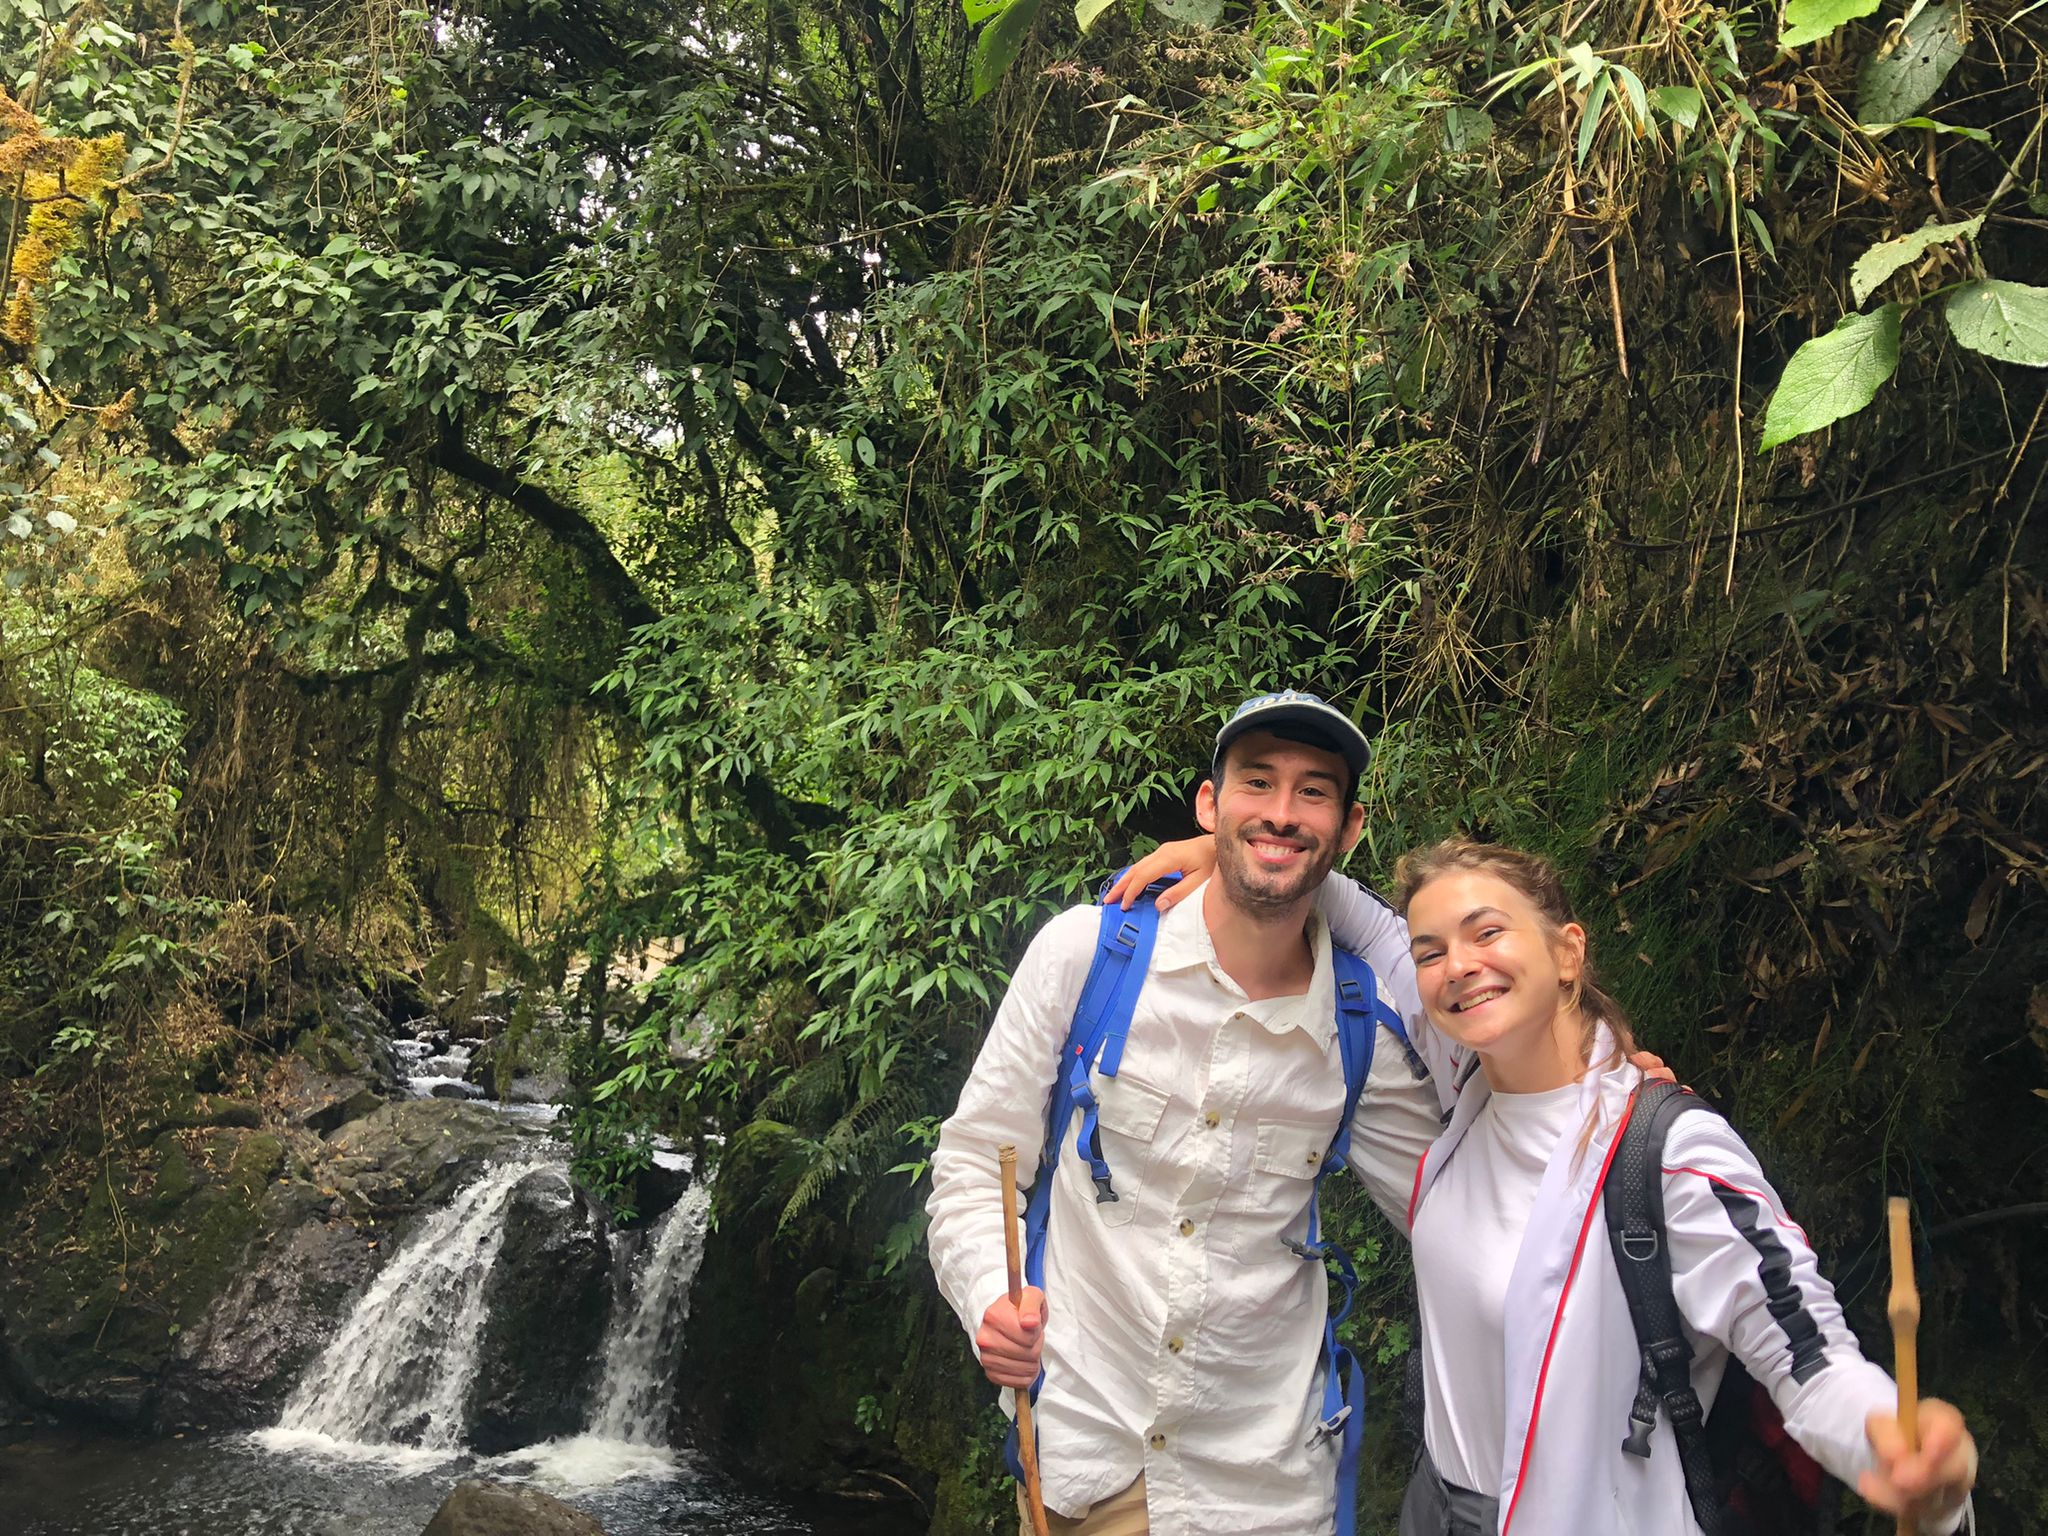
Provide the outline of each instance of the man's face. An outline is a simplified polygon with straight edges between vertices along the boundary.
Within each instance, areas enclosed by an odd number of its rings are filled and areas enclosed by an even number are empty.
[[[1339,754],[1256,731],[1232,743],[1223,763],[1222,782],[1206,781],[1197,795],[1197,816],[1202,826],[1216,834],[1219,881],[1226,896],[1243,910],[1256,913],[1285,910],[1314,895],[1340,855],[1354,846],[1362,827],[1363,807],[1353,804],[1347,812],[1342,804],[1349,770]]]

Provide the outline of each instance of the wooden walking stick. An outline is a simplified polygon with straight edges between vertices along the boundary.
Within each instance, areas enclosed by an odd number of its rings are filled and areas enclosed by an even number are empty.
[[[1888,1202],[1892,1275],[1888,1312],[1895,1344],[1895,1373],[1898,1385],[1897,1421],[1908,1451],[1918,1448],[1917,1329],[1922,1311],[1914,1273],[1908,1200],[1893,1196]],[[1896,1536],[1915,1536],[1918,1521],[1909,1513],[1902,1513],[1897,1517]]]
[[[1050,1536],[1041,1491],[1029,1386],[1014,1390],[1019,1459],[1024,1475],[1026,1506],[1034,1536]],[[1014,1309],[1022,1303],[1022,1268],[1017,1220],[1016,1151],[1014,1144],[1002,1144],[998,1150],[1001,1177],[1009,1299]]]

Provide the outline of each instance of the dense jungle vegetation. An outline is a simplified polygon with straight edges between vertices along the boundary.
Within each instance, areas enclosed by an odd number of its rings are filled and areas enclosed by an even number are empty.
[[[0,903],[0,1169],[16,1190],[104,1172],[118,1123],[154,1084],[265,1049],[257,1002],[333,969],[579,986],[593,1025],[523,1047],[568,1061],[584,1176],[618,1198],[654,1132],[729,1135],[719,1217],[762,1326],[724,1328],[797,1436],[756,1460],[794,1477],[862,1459],[915,1483],[939,1531],[986,1529],[1004,1505],[964,1348],[922,1261],[920,1161],[1028,932],[1147,839],[1178,834],[1219,713],[1252,690],[1291,681],[1333,696],[1377,737],[1361,875],[1452,826],[1540,846],[1567,860],[1638,1031],[1757,1142],[1881,1357],[1880,1194],[1911,1194],[1925,1235],[1923,1380],[1974,1415],[1984,1447],[1981,1529],[2012,1534],[2048,1524],[2044,1190],[2048,1190],[2048,587],[2048,172],[2048,6],[2029,0],[1108,0],[440,0],[13,0],[0,19]],[[1380,1365],[1382,1427],[1407,1343],[1401,1245],[1353,1208],[1375,1281],[1358,1336]],[[606,957],[677,951],[644,994],[606,996]],[[776,1437],[739,1401],[710,1417],[756,1450]]]

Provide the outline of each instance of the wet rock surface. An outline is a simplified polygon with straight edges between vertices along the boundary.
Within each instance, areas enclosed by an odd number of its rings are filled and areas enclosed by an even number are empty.
[[[596,1518],[535,1489],[498,1483],[469,1481],[457,1485],[425,1528],[421,1536],[604,1536],[604,1528]]]
[[[349,1224],[323,1219],[327,1199],[311,1186],[295,1183],[282,1198],[306,1203],[295,1225],[281,1212],[274,1227],[257,1238],[252,1264],[241,1272],[197,1328],[182,1336],[155,1412],[159,1420],[203,1425],[249,1423],[270,1420],[300,1371],[323,1348],[348,1300],[374,1273],[378,1247]]]
[[[342,1127],[326,1140],[333,1175],[332,1187],[352,1215],[388,1219],[442,1200],[487,1158],[504,1152],[533,1134],[485,1106],[437,1099],[408,1099],[380,1106],[375,1112]]]
[[[484,1292],[487,1316],[479,1351],[482,1364],[471,1390],[468,1408],[469,1442],[479,1452],[492,1455],[553,1437],[574,1435],[585,1423],[611,1305],[610,1250],[600,1216],[566,1178],[534,1177],[521,1186],[506,1210],[504,1240]]]

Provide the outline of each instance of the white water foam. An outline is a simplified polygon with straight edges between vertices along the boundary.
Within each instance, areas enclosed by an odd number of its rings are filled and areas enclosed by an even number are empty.
[[[357,1304],[334,1340],[305,1374],[286,1405],[278,1426],[255,1437],[267,1448],[351,1459],[372,1458],[407,1467],[461,1452],[463,1406],[478,1365],[478,1345],[485,1319],[484,1287],[503,1241],[505,1209],[520,1183],[540,1171],[565,1178],[562,1168],[537,1151],[488,1169],[422,1224]]]

